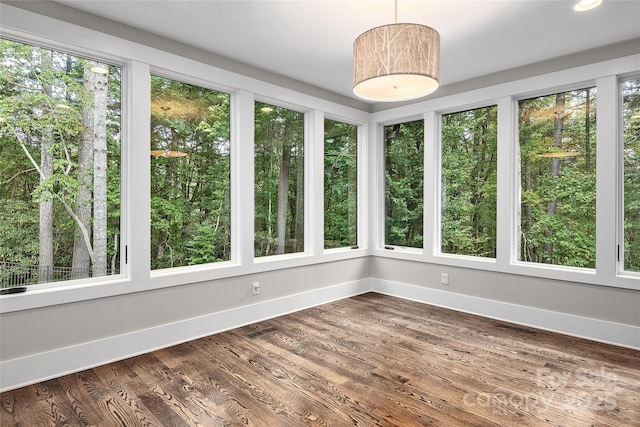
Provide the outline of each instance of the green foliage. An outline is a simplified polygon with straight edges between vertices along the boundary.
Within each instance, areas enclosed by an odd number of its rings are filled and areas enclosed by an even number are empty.
[[[255,256],[258,257],[284,253],[292,253],[304,251],[304,114],[296,111],[259,102],[255,103],[255,146],[254,150],[255,184],[255,216],[254,220],[255,240]],[[286,204],[281,205],[278,198],[281,191]],[[279,232],[278,218],[282,229]]]
[[[385,127],[385,239],[385,243],[390,245],[412,247],[423,247],[423,215],[424,127],[423,120],[414,121]]]
[[[623,125],[624,147],[623,167],[624,179],[624,268],[629,271],[640,271],[640,79],[626,81],[623,86]]]
[[[197,86],[158,76],[151,76],[151,152],[182,153],[182,157],[151,156],[151,269],[157,269],[175,267],[230,260],[230,136],[229,95]]]
[[[78,146],[84,127],[83,110],[93,108],[93,93],[83,85],[85,68],[89,67],[90,61],[61,52],[53,51],[0,38],[0,184],[0,216],[1,220],[0,243],[0,260],[21,264],[23,268],[38,268],[39,240],[39,206],[41,202],[51,202],[53,206],[53,266],[39,267],[72,268],[73,240],[77,225],[67,209],[74,206],[79,187],[78,164]],[[117,260],[119,249],[113,242],[120,230],[120,128],[120,68],[110,66],[108,73],[107,143],[108,151],[108,169],[107,196],[109,201],[107,230],[108,246],[108,257]],[[50,176],[41,177],[40,170],[44,164],[51,166]],[[52,158],[50,162],[43,161],[43,151]]]
[[[357,126],[336,121],[325,119],[324,157],[324,204],[325,248],[337,248],[357,245]]]
[[[444,253],[490,257],[496,257],[496,218],[497,184],[497,107],[493,106],[444,115],[442,119],[442,229],[441,248]]]
[[[595,87],[520,101],[520,144],[522,187],[521,204],[521,259],[525,261],[577,267],[595,268],[595,221],[596,179],[595,162],[596,132],[596,100]]]

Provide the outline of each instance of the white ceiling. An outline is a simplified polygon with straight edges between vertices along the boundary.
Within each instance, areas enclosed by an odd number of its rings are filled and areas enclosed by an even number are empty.
[[[373,27],[394,22],[394,0],[242,0],[230,1],[208,0],[56,0],[63,4],[205,50],[274,73],[352,98],[352,43],[359,34]],[[597,9],[580,13],[573,11],[574,0],[398,0],[398,22],[414,22],[434,27],[441,34],[441,85],[447,85],[508,69],[640,37],[640,0],[607,0]]]

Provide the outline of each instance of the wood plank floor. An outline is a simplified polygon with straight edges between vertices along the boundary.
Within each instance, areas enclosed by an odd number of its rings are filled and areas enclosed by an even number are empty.
[[[1,426],[272,426],[538,426],[640,426],[640,352],[519,326],[382,295],[369,293],[270,320],[1,394]]]

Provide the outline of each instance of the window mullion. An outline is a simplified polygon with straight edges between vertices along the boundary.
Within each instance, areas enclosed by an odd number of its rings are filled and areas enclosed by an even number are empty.
[[[597,80],[598,105],[597,124],[597,140],[596,149],[597,154],[596,165],[597,171],[611,171],[611,173],[596,173],[596,275],[605,280],[610,280],[617,274],[617,251],[618,237],[621,233],[621,209],[622,211],[620,192],[612,190],[620,188],[619,181],[618,160],[619,146],[617,142],[619,140],[618,125],[619,97],[617,76],[608,76]]]
[[[440,216],[441,209],[439,196],[440,192],[441,156],[441,142],[442,140],[440,132],[441,127],[439,123],[440,115],[433,111],[424,114],[425,133],[424,138],[425,149],[424,158],[424,240],[423,248],[424,256],[427,259],[437,254],[441,245],[441,240],[440,225],[441,221]]]
[[[317,110],[313,110],[307,114],[308,132],[305,132],[305,152],[310,154],[305,159],[305,192],[308,196],[305,201],[305,242],[309,245],[305,250],[315,255],[323,254],[324,248],[324,177],[324,112]]]
[[[150,213],[150,166],[149,143],[137,143],[137,141],[150,141],[150,123],[151,111],[149,101],[151,97],[150,66],[133,60],[131,64],[130,83],[125,90],[131,95],[129,100],[130,112],[126,117],[133,126],[129,126],[130,132],[130,137],[126,143],[128,155],[127,168],[128,177],[124,176],[122,181],[129,184],[126,188],[128,199],[127,221],[129,234],[128,245],[128,262],[131,273],[131,278],[134,283],[144,283],[150,276],[150,229],[149,225]]]
[[[517,133],[515,129],[515,123],[517,123],[517,113],[514,100],[509,96],[498,99],[497,103],[498,109],[497,150],[497,248],[496,263],[507,265],[519,257],[517,253],[519,249],[518,239],[520,202],[519,194],[520,184],[520,177],[517,166],[519,162]]]
[[[232,261],[245,266],[252,265],[254,260],[254,162],[247,159],[254,159],[254,97],[253,93],[241,90],[236,92],[232,99],[231,134],[231,234]]]

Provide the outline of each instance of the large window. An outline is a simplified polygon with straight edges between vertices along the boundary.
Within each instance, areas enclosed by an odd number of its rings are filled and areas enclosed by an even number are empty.
[[[442,204],[441,229],[441,251],[445,253],[496,258],[496,212],[497,188],[497,106],[491,106],[442,116],[442,159],[441,200]]]
[[[623,151],[624,195],[624,246],[623,250],[624,258],[623,268],[628,271],[640,271],[640,79],[623,82],[623,129],[624,147]]]
[[[520,120],[521,192],[521,230],[520,257],[522,261],[568,266],[595,268],[596,188],[596,91],[594,87],[519,101]]]
[[[0,39],[0,287],[7,287],[119,274],[120,268],[120,166],[121,68],[57,51]]]
[[[151,259],[151,269],[158,269],[210,263],[230,259],[230,142],[229,95],[197,86],[158,76],[151,76]]]
[[[357,245],[357,126],[327,119],[325,123],[324,152],[324,233],[325,249]]]
[[[385,158],[385,245],[423,248],[423,231],[424,133],[424,120],[384,126]]]
[[[304,251],[304,125],[304,113],[259,102],[255,102],[255,111],[255,256],[259,257]]]

